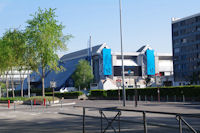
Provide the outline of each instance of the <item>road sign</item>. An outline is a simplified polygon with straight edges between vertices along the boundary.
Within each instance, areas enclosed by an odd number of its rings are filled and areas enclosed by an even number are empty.
[[[156,84],[157,86],[161,86],[162,84],[161,77],[157,76],[155,77],[156,79]]]
[[[56,82],[54,81],[50,81],[50,86],[51,88],[55,88],[56,86]]]
[[[121,79],[117,79],[116,81],[117,83],[117,87],[121,87]]]

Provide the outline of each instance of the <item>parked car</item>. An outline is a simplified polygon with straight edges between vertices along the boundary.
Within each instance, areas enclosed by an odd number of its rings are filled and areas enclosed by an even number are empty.
[[[76,88],[72,87],[63,87],[60,89],[60,93],[69,92],[76,91]]]

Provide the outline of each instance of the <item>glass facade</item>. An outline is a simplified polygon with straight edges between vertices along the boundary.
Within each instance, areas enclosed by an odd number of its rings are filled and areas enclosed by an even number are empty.
[[[183,19],[172,22],[172,39],[173,57],[174,77],[175,81],[190,81],[190,79],[193,73],[196,72],[200,71],[200,14],[198,15],[193,16],[195,17],[187,17],[187,19]]]

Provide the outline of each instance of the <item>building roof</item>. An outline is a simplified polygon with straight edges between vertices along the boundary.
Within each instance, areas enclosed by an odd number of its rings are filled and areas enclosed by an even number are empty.
[[[185,20],[199,16],[200,16],[200,13],[196,13],[198,14],[191,15],[183,18],[172,18],[172,24],[175,23]]]
[[[82,50],[81,50],[70,53],[65,55],[60,58],[61,61],[65,61],[75,59],[75,58],[79,58],[84,56],[88,56],[88,50],[90,49],[87,48]],[[105,47],[107,48],[109,47],[105,44],[107,43],[102,43],[104,44],[97,45],[92,47],[92,55],[100,54],[101,50]]]
[[[71,60],[69,60],[65,62],[61,62],[60,61],[59,66],[65,67],[63,68],[66,69],[60,72],[51,71],[47,71],[45,74],[45,80],[44,85],[45,83],[45,88],[50,88],[50,81],[52,81],[52,80],[56,82],[56,87],[59,88],[63,87],[63,84],[64,86],[68,78],[72,75],[76,68],[77,63],[78,65],[79,60],[87,58],[85,57],[80,57],[82,58],[78,58]],[[42,88],[41,79],[39,75],[35,72],[33,73],[32,73],[30,77],[34,77],[34,81],[32,82],[38,82],[37,88]],[[27,77],[24,82],[24,89],[28,89],[27,82]],[[21,85],[20,85],[15,89],[19,90],[21,87]]]
[[[147,49],[152,49],[149,45],[145,45],[143,46],[136,51],[137,52],[146,52]]]

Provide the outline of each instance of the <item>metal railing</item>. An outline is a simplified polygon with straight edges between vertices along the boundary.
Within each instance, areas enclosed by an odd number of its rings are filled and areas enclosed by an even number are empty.
[[[193,133],[200,133],[200,131],[194,129],[183,117],[198,118],[200,118],[200,114],[183,114],[179,113],[163,112],[155,111],[139,110],[120,108],[105,108],[89,107],[75,106],[73,107],[78,107],[83,109],[83,116],[82,114],[83,120],[83,133],[85,133],[86,130],[85,125],[86,109],[91,109],[99,111],[100,115],[100,117],[94,116],[86,116],[88,117],[101,119],[101,133],[105,133],[108,128],[111,127],[115,133],[117,132],[117,131],[112,125],[112,124],[114,121],[118,121],[118,128],[118,132],[120,132],[121,127],[120,126],[120,122],[137,123],[143,124],[143,127],[144,133],[147,133],[148,131],[148,125],[151,126],[156,126],[161,127],[172,128],[176,129],[179,128],[179,133],[183,133],[183,129],[188,129]],[[175,119],[178,120],[177,126],[174,126],[159,124],[147,122],[147,115],[145,114],[158,114],[175,116]],[[137,121],[124,120],[120,119],[121,113],[122,115],[121,111],[142,113],[142,123],[141,121],[135,122]],[[111,119],[107,118],[105,114],[103,113],[104,111],[117,112],[117,114]],[[107,124],[106,128],[103,129],[102,119],[103,120],[104,118],[107,122]],[[183,123],[186,127],[186,128],[183,127]]]

